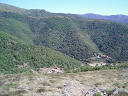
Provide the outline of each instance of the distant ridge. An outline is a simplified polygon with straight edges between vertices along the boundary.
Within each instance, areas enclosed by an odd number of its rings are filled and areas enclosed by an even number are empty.
[[[90,19],[101,19],[108,20],[120,23],[128,23],[128,16],[126,15],[118,14],[120,15],[102,15],[90,13],[89,14],[85,14],[79,15]]]

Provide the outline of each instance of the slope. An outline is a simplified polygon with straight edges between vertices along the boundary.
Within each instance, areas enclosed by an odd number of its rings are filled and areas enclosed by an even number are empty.
[[[86,41],[91,41],[90,38],[86,38],[86,40],[82,39],[79,33],[80,31],[80,30],[72,20],[71,18],[67,17],[53,17],[45,17],[38,19],[40,18],[34,17],[27,17],[27,16],[16,13],[8,12],[0,12],[0,31],[3,31],[12,35],[20,39],[21,39],[30,44],[41,45],[47,46],[48,47],[62,52],[76,59],[83,61],[87,58],[91,56],[92,56],[95,51],[92,45],[91,47],[88,42],[87,44]],[[87,35],[86,37],[88,37]]]
[[[23,72],[27,71],[31,69],[35,69],[43,67],[57,67],[64,68],[64,70],[68,70],[76,68],[82,65],[82,63],[65,55],[61,53],[50,49],[42,46],[40,47],[29,45],[28,45],[22,41],[12,36],[0,31],[0,64],[0,72],[7,73],[16,73]]]
[[[11,5],[0,3],[0,11],[9,11],[7,12],[11,11],[9,12],[21,13],[22,14],[26,12],[28,10],[25,9],[16,7]]]
[[[52,17],[50,18],[43,18],[37,21],[36,19],[35,22],[32,18],[29,23],[31,27],[31,29],[36,35],[36,39],[34,40],[34,44],[39,45],[43,45],[53,49],[57,50],[70,56],[78,60],[83,61],[87,58],[91,57],[95,51],[96,50],[93,50],[92,46],[88,46],[90,45],[86,43],[89,41],[91,41],[90,38],[81,38],[80,34],[81,30],[81,29],[78,28],[76,23],[73,22],[71,18],[63,17]]]
[[[43,13],[44,11],[38,9],[36,10],[27,10],[28,13],[19,14],[18,12],[12,12],[2,11],[0,12],[1,22],[1,31],[3,31],[21,39],[28,43],[41,46],[46,46],[53,49],[60,51],[78,60],[83,61],[92,56],[96,53],[102,52],[113,58],[117,60],[128,60],[127,54],[128,47],[127,43],[128,33],[128,28],[125,24],[121,24],[115,23],[105,20],[100,20],[86,19],[82,17],[79,17],[73,14],[68,14],[50,13],[46,11],[45,10],[45,14]],[[9,24],[11,23],[9,22],[15,22],[13,23]],[[14,31],[12,30],[16,30],[16,32]]]
[[[128,54],[127,56],[128,52],[128,42],[127,44],[128,40],[128,27],[126,25],[122,24],[115,23],[103,20],[89,20],[87,21],[85,22],[87,23],[81,23],[80,25],[81,29],[86,30],[86,34],[87,32],[91,37],[91,38],[93,41],[98,47],[101,52],[103,52],[109,56],[117,60],[128,60]],[[85,32],[84,30],[83,32]]]
[[[30,29],[28,24],[20,22],[20,21],[14,19],[8,18],[0,17],[0,31],[3,31],[12,35],[27,42],[28,43],[33,44],[32,38],[33,39],[34,38],[34,34],[33,33]]]

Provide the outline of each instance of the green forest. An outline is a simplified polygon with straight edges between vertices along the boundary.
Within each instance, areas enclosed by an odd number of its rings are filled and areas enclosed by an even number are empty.
[[[78,68],[82,66],[86,66],[86,60],[89,58],[94,56],[94,54],[102,53],[112,58],[112,60],[116,62],[127,61],[128,59],[128,28],[127,24],[117,23],[110,21],[104,20],[88,19],[74,14],[52,13],[42,10],[37,9],[27,10],[4,4],[0,4],[0,67],[0,72],[7,73],[17,73],[25,71],[29,69],[36,69],[44,67],[59,67],[65,70],[72,70]]]
[[[4,32],[0,32],[0,65],[0,72],[7,73],[17,73],[24,72],[30,69],[38,70],[36,69],[40,68],[47,67],[45,68],[52,67],[59,67],[64,69],[65,70],[72,70],[73,68],[77,68],[82,65],[82,63],[76,60],[71,58],[72,57],[66,56],[66,55],[48,48],[43,46],[38,47],[40,46],[29,45],[24,42],[24,41],[17,39],[17,38],[7,34]]]

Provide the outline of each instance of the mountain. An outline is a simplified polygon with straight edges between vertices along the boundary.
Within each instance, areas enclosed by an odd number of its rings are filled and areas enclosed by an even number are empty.
[[[43,45],[53,49],[57,50],[70,56],[78,60],[84,61],[84,59],[88,58],[93,55],[94,51],[95,53],[94,48],[97,52],[97,48],[96,50],[95,46],[91,46],[91,45],[87,43],[87,41],[92,42],[92,41],[89,37],[85,36],[87,37],[85,41],[84,39],[85,37],[81,34],[81,30],[72,19],[64,17],[65,18],[56,17],[52,17],[50,18],[43,18],[38,21],[32,21],[35,23],[32,23],[30,19],[30,22],[29,22],[32,29],[31,29],[35,34],[36,32],[36,39],[34,40],[34,44],[39,45]]]
[[[11,5],[0,3],[0,11],[4,11],[13,12],[21,13],[22,14],[26,12],[28,10],[25,9],[16,7]]]
[[[38,16],[39,17],[45,15],[43,16],[47,16],[48,13],[50,14],[50,12],[47,12],[44,10],[38,9],[34,9],[28,10],[23,8],[19,8],[11,5],[0,3],[0,11],[3,11],[17,13],[26,15],[30,16],[28,15],[33,16]],[[44,15],[41,15],[42,14]]]
[[[62,17],[64,16],[72,18],[77,18],[78,16],[73,14],[69,14],[59,13],[53,13],[46,11],[42,9],[30,9],[30,10],[22,8],[19,8],[11,5],[0,3],[0,12],[11,12],[15,14],[18,13],[18,14],[27,16],[31,17],[35,17],[40,18],[45,17],[49,18],[47,17],[53,17],[57,16]]]
[[[2,32],[0,31],[0,64],[0,72],[7,73],[15,73],[24,72],[29,70],[32,69],[36,70],[37,68],[48,67],[59,67],[64,69],[65,70],[72,70],[72,69],[80,67],[83,63],[80,62],[76,60],[71,58],[72,57],[66,56],[66,55],[48,48],[43,46],[36,46],[27,44],[23,41],[13,36],[6,34],[8,33]]]
[[[82,34],[80,37],[80,30],[77,26],[72,20],[73,16],[72,15],[70,19],[69,17],[69,13],[66,17],[66,13],[64,16],[58,16],[44,17],[40,18],[31,16],[27,16],[23,14],[22,15],[18,13],[12,12],[11,12],[4,11],[0,12],[0,31],[3,31],[20,39],[30,44],[47,46],[48,47],[56,50],[66,54],[78,60],[84,61],[87,58],[91,57],[95,51],[92,50],[96,50],[97,52],[96,46],[91,46],[88,42],[91,42],[93,41],[87,36],[88,43],[83,39]],[[74,18],[76,18],[75,15]]]
[[[128,23],[128,16],[126,15],[113,15],[107,16],[103,15],[93,14],[89,13],[91,14],[84,14],[80,16],[85,17],[91,19],[99,19],[108,20],[119,23]]]
[[[128,60],[127,52],[128,48],[128,44],[125,42],[128,42],[127,37],[128,39],[128,26],[125,24],[121,24],[112,22],[109,20],[102,20],[88,19],[82,16],[79,16],[75,14],[54,13],[49,12],[39,9],[30,9],[32,10],[21,9],[13,6],[2,4],[1,3],[2,7],[0,7],[0,31],[3,31],[8,34],[19,39],[32,46],[45,46],[49,48],[60,52],[80,61],[84,62],[89,58],[95,56],[94,54],[98,54],[100,53],[105,54],[114,59],[118,61]],[[7,8],[7,6],[9,6],[12,8]],[[15,11],[15,10],[19,10],[20,11]],[[24,10],[26,11],[21,11]]]
[[[128,52],[127,50],[128,48],[128,38],[127,40],[128,36],[128,26],[124,24],[120,24],[108,21],[102,20],[89,20],[85,22],[82,20],[80,24],[80,28],[82,29],[84,33],[88,33],[92,40],[98,47],[100,51],[113,58],[119,61],[122,60],[128,60],[128,54],[127,56]]]

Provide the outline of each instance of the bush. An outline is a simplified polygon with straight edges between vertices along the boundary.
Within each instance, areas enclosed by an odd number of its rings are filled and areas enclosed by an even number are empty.
[[[96,93],[94,94],[92,95],[94,96],[102,96],[101,93]]]

